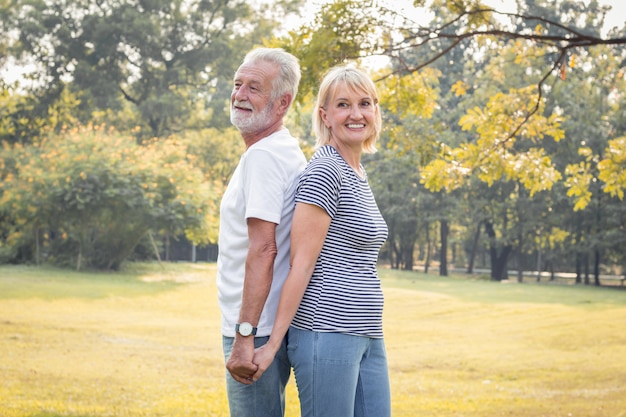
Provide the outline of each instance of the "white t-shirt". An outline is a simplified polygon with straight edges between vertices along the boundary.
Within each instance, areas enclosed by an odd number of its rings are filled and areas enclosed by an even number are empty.
[[[290,228],[295,205],[294,198],[298,178],[306,164],[306,159],[299,146],[298,141],[284,128],[252,145],[243,154],[224,194],[220,208],[219,253],[217,263],[218,268],[217,276],[218,299],[222,315],[222,334],[233,338],[235,334],[234,328],[239,318],[245,273],[245,263],[249,244],[246,218],[255,218],[276,223],[276,243],[278,251],[274,264],[274,275],[272,285],[258,325],[257,336],[269,336],[274,322],[281,290],[289,270]]]

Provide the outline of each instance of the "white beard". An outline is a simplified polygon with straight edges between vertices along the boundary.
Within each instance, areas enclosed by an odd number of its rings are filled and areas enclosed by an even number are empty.
[[[261,130],[270,124],[271,124],[270,115],[273,109],[273,104],[270,103],[260,112],[255,111],[248,103],[244,104],[244,103],[235,101],[235,102],[231,104],[230,113],[230,122],[242,133],[252,133],[255,131]],[[251,112],[243,111],[235,108],[235,105],[247,109],[251,109]]]

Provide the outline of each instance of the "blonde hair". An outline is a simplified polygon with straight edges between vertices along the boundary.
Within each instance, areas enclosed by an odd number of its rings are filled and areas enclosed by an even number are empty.
[[[320,109],[326,109],[330,100],[336,92],[339,85],[344,85],[353,91],[364,92],[372,97],[375,108],[374,134],[365,140],[362,148],[363,152],[370,153],[376,152],[376,142],[380,134],[382,123],[382,119],[378,102],[378,96],[375,85],[367,73],[361,70],[355,68],[344,66],[339,66],[333,68],[326,73],[320,85],[316,104],[313,111],[313,128],[317,138],[315,146],[320,147],[329,143],[332,135],[331,131],[326,125],[322,119]]]

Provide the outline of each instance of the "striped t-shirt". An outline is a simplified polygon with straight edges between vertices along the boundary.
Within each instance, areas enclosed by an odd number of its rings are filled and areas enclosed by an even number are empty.
[[[383,296],[376,268],[379,251],[387,237],[387,226],[379,210],[366,178],[362,180],[331,145],[326,145],[317,151],[301,176],[296,193],[296,202],[318,205],[326,211],[332,220],[320,255],[300,306],[292,324],[295,328],[323,332],[334,332],[376,338],[383,338],[382,324]]]

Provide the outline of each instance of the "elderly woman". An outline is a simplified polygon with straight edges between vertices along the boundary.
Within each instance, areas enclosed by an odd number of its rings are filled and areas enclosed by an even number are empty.
[[[337,67],[329,71],[322,81],[313,115],[318,148],[299,180],[291,236],[291,269],[281,293],[276,320],[268,343],[256,351],[254,361],[259,367],[253,379],[257,379],[270,364],[283,339],[287,337],[288,352],[294,371],[300,399],[302,416],[310,417],[361,416],[383,417],[390,416],[390,389],[382,326],[383,296],[376,268],[379,251],[387,237],[387,226],[378,209],[361,162],[363,152],[373,152],[381,127],[381,118],[375,86],[369,76],[360,70],[348,67]]]

